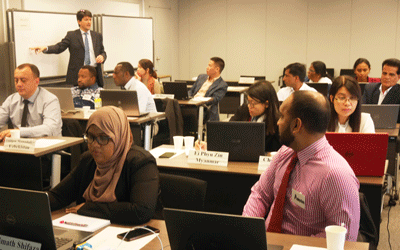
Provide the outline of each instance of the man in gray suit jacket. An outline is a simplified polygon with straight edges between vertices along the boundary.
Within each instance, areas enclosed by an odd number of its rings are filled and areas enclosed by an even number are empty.
[[[226,82],[222,78],[220,75],[225,65],[223,59],[216,57],[212,57],[209,62],[207,69],[207,74],[202,74],[198,76],[193,86],[189,91],[189,96],[200,97],[211,97],[211,100],[206,103],[206,105],[209,105],[209,121],[219,121],[218,106],[219,101],[224,97],[227,91],[228,86]]]
[[[400,104],[400,85],[396,83],[400,80],[400,60],[393,58],[385,60],[382,64],[382,68],[381,83],[370,83],[366,85],[364,91],[362,99],[362,103],[367,104]],[[397,122],[400,123],[400,113]]]
[[[42,52],[46,54],[60,54],[68,48],[70,53],[70,57],[67,72],[66,83],[76,86],[77,85],[78,73],[80,69],[83,65],[90,65],[96,67],[98,82],[99,86],[103,86],[103,79],[101,65],[106,59],[106,53],[104,50],[102,35],[101,34],[90,30],[92,21],[92,13],[87,10],[79,10],[77,13],[77,20],[80,28],[73,31],[69,31],[62,41],[54,45],[46,47],[35,47],[31,49],[38,53]],[[88,52],[85,59],[85,40],[88,40]]]

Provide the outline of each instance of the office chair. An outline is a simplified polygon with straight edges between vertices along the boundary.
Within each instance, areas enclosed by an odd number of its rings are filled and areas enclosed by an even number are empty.
[[[158,208],[157,208],[155,216],[156,219],[163,219],[162,210],[164,207],[181,209],[194,210],[200,211],[204,210],[205,199],[207,186],[207,182],[202,180],[190,177],[176,175],[163,173],[160,173],[160,192]]]

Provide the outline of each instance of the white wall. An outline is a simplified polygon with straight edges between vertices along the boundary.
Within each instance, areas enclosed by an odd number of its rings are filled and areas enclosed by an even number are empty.
[[[324,61],[328,68],[335,68],[335,75],[338,75],[341,68],[352,68],[356,58],[365,57],[370,61],[372,68],[370,77],[380,77],[382,61],[387,58],[400,57],[400,4],[398,0],[278,0],[227,0],[223,1],[207,0],[179,0],[179,44],[180,78],[187,79],[204,72],[209,58],[213,56],[220,56],[226,61],[226,67],[222,75],[226,80],[238,80],[239,76],[244,74],[253,75],[266,75],[268,80],[278,81],[279,76],[287,64],[297,61],[308,65],[312,62],[318,60]]]

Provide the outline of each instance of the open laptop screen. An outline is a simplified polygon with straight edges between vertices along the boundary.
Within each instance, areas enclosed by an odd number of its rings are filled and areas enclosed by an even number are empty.
[[[234,161],[258,161],[260,155],[265,155],[265,123],[251,122],[236,122],[207,122],[207,150],[214,151],[229,152],[229,160]]]
[[[245,217],[237,215],[233,215],[185,210],[165,208],[163,211],[168,235],[172,250],[201,249],[250,249],[267,250],[267,243],[265,226],[265,222],[263,218],[249,217]],[[283,246],[268,245],[268,250],[274,250],[283,249]]]

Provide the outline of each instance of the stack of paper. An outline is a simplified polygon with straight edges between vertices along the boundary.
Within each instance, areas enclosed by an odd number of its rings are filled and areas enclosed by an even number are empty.
[[[110,225],[110,220],[101,219],[97,218],[79,215],[72,213],[71,213],[54,220],[53,221],[53,226],[63,227],[65,228],[83,231],[92,232],[104,227]]]

